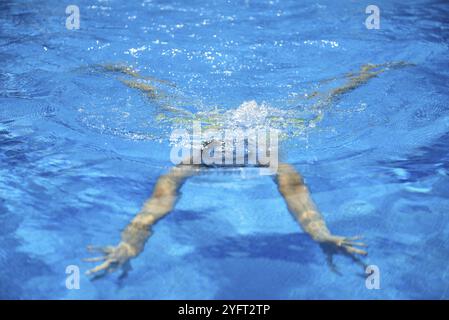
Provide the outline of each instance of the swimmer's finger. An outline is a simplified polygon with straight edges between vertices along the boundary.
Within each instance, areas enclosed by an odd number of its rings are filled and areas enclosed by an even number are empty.
[[[97,252],[101,251],[102,248],[97,246],[89,245],[88,244],[87,249],[90,252]]]
[[[348,253],[351,253],[363,255],[367,255],[367,252],[363,250],[346,245],[344,245],[344,247]]]
[[[83,259],[83,261],[88,262],[97,262],[106,260],[106,257],[104,256],[100,256],[102,257],[87,258]]]
[[[87,248],[88,251],[91,252],[98,252],[107,254],[112,252],[114,248],[113,246],[100,247],[98,246],[88,245]]]
[[[86,274],[89,275],[96,273],[100,271],[106,270],[110,267],[111,263],[111,262],[109,259],[102,264],[99,265],[94,268],[89,270]]]
[[[344,244],[352,246],[367,247],[367,245],[365,243],[361,242],[345,241]]]

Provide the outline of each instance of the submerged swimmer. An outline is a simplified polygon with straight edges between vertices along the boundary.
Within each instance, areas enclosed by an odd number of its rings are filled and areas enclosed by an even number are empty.
[[[91,262],[102,262],[87,273],[91,274],[112,271],[126,264],[141,253],[147,240],[151,234],[151,227],[159,220],[172,211],[178,198],[180,188],[189,177],[196,175],[209,166],[201,161],[199,163],[188,157],[179,164],[170,169],[169,172],[159,177],[151,196],[144,204],[141,210],[126,227],[122,233],[120,243],[116,246],[110,246],[101,248],[89,246],[87,250],[103,253],[100,257],[84,259]],[[279,191],[286,203],[289,210],[305,232],[310,235],[312,239],[321,245],[325,251],[341,252],[352,256],[356,254],[367,255],[366,251],[361,249],[365,244],[357,241],[360,237],[347,237],[335,235],[330,231],[311,197],[303,178],[292,165],[285,163],[279,163],[274,177]],[[102,70],[129,76],[132,80],[122,80],[122,83],[133,89],[138,89],[150,99],[156,102],[163,112],[161,118],[167,118],[174,122],[200,120],[215,128],[221,128],[229,111],[220,112],[216,110],[207,114],[201,113],[192,113],[177,106],[160,90],[158,85],[173,85],[167,82],[153,78],[143,77],[130,67],[121,65],[100,66]],[[369,64],[362,66],[359,72],[346,75],[344,84],[326,93],[322,94],[315,92],[308,97],[312,98],[319,97],[319,101],[310,108],[320,110],[334,103],[337,98],[355,89],[388,69],[397,68],[410,65],[406,63],[401,62],[378,65]],[[204,143],[201,152],[209,152],[212,147],[222,141],[209,141]],[[290,120],[290,125],[304,125],[305,119]],[[308,121],[319,121],[323,113],[318,112],[316,117]]]

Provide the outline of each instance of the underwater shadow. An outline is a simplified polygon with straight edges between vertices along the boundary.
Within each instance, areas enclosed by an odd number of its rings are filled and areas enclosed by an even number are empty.
[[[423,178],[426,178],[435,174],[435,164],[438,163],[440,164],[438,168],[443,168],[449,170],[449,132],[447,132],[430,144],[425,146],[414,149],[411,153],[405,155],[406,160],[380,161],[378,162],[380,166],[396,169],[400,168],[406,171],[410,175],[406,178],[400,178],[404,182],[416,182]],[[396,180],[397,176],[392,173],[389,175]]]
[[[317,261],[318,255],[317,244],[310,239],[308,235],[297,233],[281,234],[275,233],[265,234],[265,233],[245,235],[234,237],[228,237],[219,240],[214,244],[199,247],[196,253],[206,258],[220,259],[233,258],[260,258],[274,260],[281,260],[286,262],[299,263],[312,263]]]

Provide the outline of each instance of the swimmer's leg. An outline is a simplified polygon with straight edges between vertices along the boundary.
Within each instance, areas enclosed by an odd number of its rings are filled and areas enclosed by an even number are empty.
[[[178,192],[185,180],[199,171],[199,166],[191,165],[191,161],[185,162],[172,168],[169,173],[161,176],[157,182],[152,195],[145,203],[141,210],[123,231],[121,237],[121,242],[115,247],[111,246],[103,248],[88,247],[88,251],[100,251],[104,255],[96,258],[85,259],[86,261],[95,262],[101,261],[103,263],[88,271],[88,274],[93,274],[102,271],[113,271],[119,267],[125,265],[130,259],[134,258],[142,252],[146,241],[151,236],[151,226],[170,212],[173,208],[178,197]]]
[[[321,92],[315,91],[307,95],[308,99],[316,99],[316,101],[308,108],[316,113],[315,117],[309,120],[297,119],[296,123],[290,121],[290,125],[300,128],[307,126],[315,125],[323,119],[324,115],[324,110],[335,104],[341,97],[365,84],[370,80],[389,70],[402,68],[410,66],[414,66],[415,64],[401,61],[399,62],[393,62],[381,64],[363,64],[358,72],[350,73],[346,74],[343,78],[345,82],[341,85],[325,92]]]
[[[137,70],[133,68],[133,67],[126,64],[118,63],[114,64],[102,64],[98,66],[104,69],[104,71],[119,73],[133,77],[138,78],[142,78],[142,77]]]
[[[364,243],[355,242],[359,237],[348,238],[331,234],[322,216],[318,210],[311,197],[308,189],[299,173],[290,164],[281,163],[279,165],[276,180],[279,190],[286,202],[289,210],[299,223],[304,231],[310,235],[312,239],[323,245],[329,245],[337,249],[344,250],[346,253],[366,255],[367,252],[355,247],[358,246],[365,247]]]
[[[101,64],[94,67],[100,68],[100,71],[116,73],[128,76],[127,78],[121,78],[118,80],[128,87],[139,91],[158,106],[163,112],[168,112],[175,116],[191,117],[192,113],[179,106],[179,97],[172,92],[173,90],[169,91],[172,93],[167,93],[165,89],[174,89],[168,87],[176,87],[176,85],[168,81],[156,78],[155,77],[143,76],[135,69],[131,66],[124,64]]]
[[[110,72],[117,73],[129,76],[134,78],[139,79],[155,82],[168,86],[170,86],[175,87],[176,85],[172,82],[154,77],[146,76],[141,75],[139,71],[133,67],[129,65],[122,63],[117,63],[113,64],[105,64],[97,65],[96,67],[100,68],[105,71]]]
[[[397,62],[392,62],[381,64],[365,64],[361,66],[359,72],[355,73],[349,73],[345,76],[346,80],[346,83],[332,90],[328,94],[326,101],[328,103],[332,103],[336,99],[341,96],[367,83],[370,79],[374,78],[387,71],[393,69],[397,69],[406,67],[415,65],[414,64],[402,61]]]
[[[289,104],[297,104],[300,109],[306,108],[315,114],[314,118],[304,119],[306,118],[292,116],[285,119],[280,119],[283,123],[287,123],[290,127],[302,130],[308,127],[314,126],[322,120],[324,116],[324,110],[330,107],[344,95],[360,87],[365,84],[370,80],[389,70],[402,68],[410,66],[414,66],[414,64],[407,62],[401,61],[397,62],[392,62],[381,64],[363,64],[357,72],[351,72],[346,74],[342,77],[336,77],[320,81],[320,85],[330,83],[334,81],[344,81],[341,85],[324,91],[314,91],[305,95],[305,97],[299,96],[288,101]],[[269,120],[276,121],[273,117]],[[312,101],[304,101],[303,99]]]
[[[96,66],[100,68],[105,72],[109,72],[116,73],[124,75],[131,77],[131,79],[119,79],[121,82],[130,88],[138,90],[145,94],[148,98],[153,99],[159,99],[164,97],[163,93],[157,86],[155,82],[163,83],[163,81],[155,78],[151,78],[152,81],[142,81],[145,80],[150,80],[150,78],[142,76],[138,71],[131,66],[124,64],[104,64],[102,65]]]

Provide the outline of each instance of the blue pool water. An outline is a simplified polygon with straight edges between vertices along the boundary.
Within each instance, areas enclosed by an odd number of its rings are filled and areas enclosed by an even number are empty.
[[[298,0],[266,1],[151,1],[83,0],[69,1],[0,1],[0,299],[174,299],[242,298],[297,299],[449,299],[449,114],[448,69],[449,7],[445,1],[374,1],[380,9],[380,30],[365,28],[366,8],[372,1]],[[170,166],[167,131],[156,123],[152,104],[137,91],[125,86],[114,76],[91,71],[94,64],[127,63],[146,75],[175,82],[179,91],[198,105],[237,108],[242,102],[252,100],[281,108],[293,108],[288,102],[315,90],[321,81],[356,71],[365,63],[382,63],[405,60],[416,65],[386,72],[342,97],[326,110],[322,121],[283,143],[283,158],[303,174],[316,202],[333,233],[349,236],[363,234],[369,247],[364,263],[380,267],[380,290],[367,290],[363,268],[344,255],[333,256],[339,273],[332,271],[321,248],[303,233],[291,217],[271,178],[252,174],[249,170],[216,170],[187,181],[174,211],[157,225],[143,253],[132,261],[132,269],[125,278],[115,273],[93,282],[83,273],[93,266],[81,259],[91,256],[85,246],[118,244],[120,233],[151,193],[158,176]],[[82,273],[79,291],[66,289],[66,266],[78,265]],[[65,8],[72,3],[80,8],[80,30],[67,30]]]

